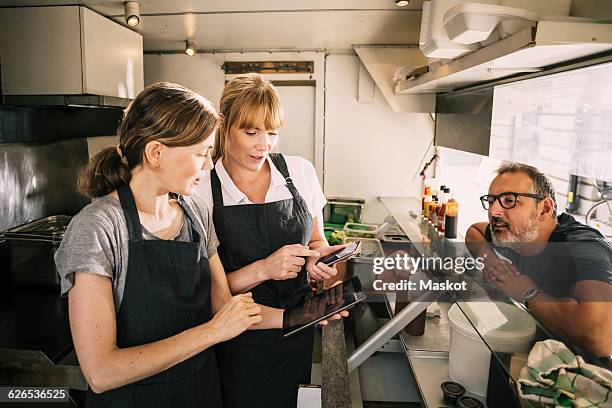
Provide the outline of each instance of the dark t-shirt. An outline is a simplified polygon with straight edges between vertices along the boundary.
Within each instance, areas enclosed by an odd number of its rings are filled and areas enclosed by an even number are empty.
[[[533,256],[521,256],[509,248],[493,246],[496,251],[515,265],[519,271],[529,276],[547,293],[558,298],[571,297],[573,287],[577,282],[587,280],[597,280],[612,284],[612,248],[600,232],[591,227],[580,223],[567,213],[563,213],[558,216],[558,225],[551,235],[549,242],[544,252]],[[485,235],[488,242],[492,242],[490,226],[487,227]]]

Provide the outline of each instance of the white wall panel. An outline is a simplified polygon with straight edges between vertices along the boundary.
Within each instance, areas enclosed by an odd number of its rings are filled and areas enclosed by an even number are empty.
[[[330,196],[362,197],[367,200],[365,216],[365,221],[380,222],[387,213],[376,198],[380,196],[415,196],[420,193],[420,179],[418,175],[420,163],[433,138],[433,123],[429,114],[394,113],[381,94],[377,91],[374,103],[358,103],[358,84],[359,60],[356,56],[346,55],[331,55],[327,57],[326,72],[325,171],[325,195]]]
[[[280,95],[284,112],[284,124],[279,133],[280,137],[277,147],[277,151],[289,155],[295,155],[300,156],[310,161],[314,166],[315,160],[315,87],[309,86],[278,86],[277,89]]]

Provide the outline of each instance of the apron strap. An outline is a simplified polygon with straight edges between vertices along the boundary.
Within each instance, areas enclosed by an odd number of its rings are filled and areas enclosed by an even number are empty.
[[[141,225],[132,191],[128,185],[124,184],[117,189],[117,191],[121,205],[127,224],[128,232],[130,241],[142,241],[143,239]]]
[[[200,244],[201,240],[201,235],[206,237],[204,227],[202,222],[199,222],[199,218],[198,218],[188,202],[182,195],[174,193],[170,193],[172,198],[176,199],[182,209],[185,216],[186,216],[185,221],[187,225],[191,242],[198,244]]]
[[[294,185],[289,173],[287,165],[283,155],[280,153],[270,153],[269,155],[272,162],[277,169],[283,176],[285,179],[287,187],[291,193],[294,199],[298,200],[300,197],[299,193]]]
[[[216,171],[213,166],[213,168],[211,171],[211,186],[213,201],[214,208],[221,208],[224,206],[223,201],[222,190],[221,183]]]

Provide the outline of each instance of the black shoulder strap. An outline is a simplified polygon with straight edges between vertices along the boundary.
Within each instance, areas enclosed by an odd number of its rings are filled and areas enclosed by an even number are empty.
[[[123,212],[126,219],[129,237],[130,240],[135,241],[143,241],[143,235],[137,209],[133,195],[133,194],[128,184],[124,184],[117,189],[117,191]]]
[[[201,240],[200,236],[201,232],[205,234],[205,230],[199,231],[204,228],[202,221],[195,213],[191,205],[193,202],[192,198],[187,199],[181,195],[177,195],[176,197],[179,204],[183,210],[185,216],[185,220],[183,221],[187,223],[187,225],[191,242],[199,244]]]
[[[214,168],[211,171],[211,187],[214,207],[224,207],[223,201],[222,190],[220,180]]]
[[[293,197],[297,199],[300,197],[298,192],[294,185],[289,173],[287,165],[283,155],[279,153],[270,153],[271,160],[274,165],[283,176],[285,178],[286,184]]]

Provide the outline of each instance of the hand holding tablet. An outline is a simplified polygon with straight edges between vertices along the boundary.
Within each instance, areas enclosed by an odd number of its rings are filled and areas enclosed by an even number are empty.
[[[323,320],[328,319],[336,314],[353,307],[367,298],[357,277],[354,277],[346,281],[336,285],[314,296],[308,295],[302,303],[285,310],[283,316],[283,333],[284,337],[292,335]]]

